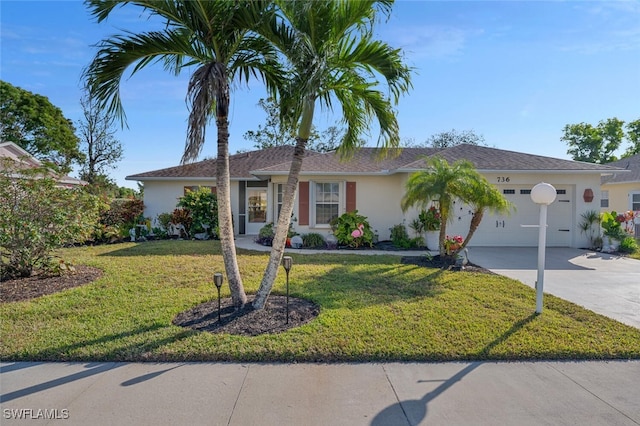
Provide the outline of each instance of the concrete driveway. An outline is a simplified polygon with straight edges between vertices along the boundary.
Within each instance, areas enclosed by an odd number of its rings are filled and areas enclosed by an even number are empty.
[[[599,252],[567,248],[547,248],[543,291],[572,302],[598,313],[635,327],[640,328],[640,261]],[[513,278],[534,288],[537,277],[537,248],[533,247],[522,248],[506,247],[471,247],[469,251],[469,261],[491,270],[496,273]]]

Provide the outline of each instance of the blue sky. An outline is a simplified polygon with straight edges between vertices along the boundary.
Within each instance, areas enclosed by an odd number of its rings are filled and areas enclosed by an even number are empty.
[[[408,64],[416,69],[412,91],[401,100],[398,110],[401,137],[421,142],[433,134],[452,129],[473,131],[484,136],[487,144],[499,148],[568,159],[565,142],[560,141],[564,125],[583,122],[595,124],[604,119],[614,117],[627,121],[640,118],[640,2],[636,1],[471,1],[418,1],[398,0],[389,21],[378,26],[378,36],[392,45],[404,49]],[[121,8],[106,22],[96,24],[81,1],[1,1],[0,6],[0,79],[46,97],[73,121],[80,119],[81,73],[95,55],[95,44],[105,37],[127,30],[139,31],[157,27],[132,7]],[[124,181],[126,175],[178,165],[184,148],[188,111],[185,102],[188,75],[176,77],[157,66],[136,74],[122,84],[122,96],[129,126],[116,134],[124,148],[124,158],[110,174],[121,185],[136,188],[135,182]],[[266,95],[260,84],[235,87],[230,114],[230,152],[252,149],[252,143],[242,137],[247,130],[256,130],[264,121],[264,112],[255,104]],[[201,157],[215,157],[215,128],[212,124]],[[322,129],[340,118],[322,110],[317,114],[316,125]],[[369,145],[375,146],[377,134],[368,135]]]

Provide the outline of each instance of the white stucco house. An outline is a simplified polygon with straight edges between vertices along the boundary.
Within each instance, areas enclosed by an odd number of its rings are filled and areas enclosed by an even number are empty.
[[[15,143],[11,142],[0,142],[0,159],[5,158],[11,160],[12,166],[20,169],[42,168],[43,163]],[[87,184],[87,182],[65,175],[57,174],[52,172],[48,172],[48,176],[56,179],[58,186],[72,188],[82,186]],[[2,161],[0,161],[0,168],[4,167]]]
[[[547,242],[549,246],[583,247],[587,245],[586,236],[580,233],[578,226],[582,212],[601,208],[601,178],[620,170],[615,167],[540,156],[480,146],[464,144],[444,149],[426,148],[404,148],[398,155],[378,161],[376,148],[364,148],[356,152],[353,158],[343,163],[335,153],[308,153],[303,162],[294,212],[294,229],[301,234],[312,232],[329,234],[329,220],[336,215],[355,210],[364,215],[381,240],[390,238],[389,228],[404,221],[407,225],[418,214],[417,210],[402,212],[400,203],[408,176],[412,173],[424,169],[426,156],[440,155],[451,163],[460,159],[467,159],[517,207],[512,215],[486,215],[471,242],[470,246],[537,246],[537,229],[521,225],[538,224],[539,209],[530,199],[530,189],[539,182],[551,183],[557,190],[557,198],[549,208]],[[231,191],[235,230],[237,234],[256,234],[265,223],[276,222],[283,190],[287,178],[293,147],[284,146],[238,154],[230,156]],[[215,191],[215,160],[205,160],[200,162],[127,176],[127,180],[144,182],[145,216],[154,218],[160,213],[173,211],[179,198],[191,187],[206,186]],[[465,235],[471,218],[469,208],[457,204],[455,217],[448,229],[448,233]]]
[[[635,211],[640,211],[640,153],[608,164],[610,166],[619,168],[624,170],[612,174],[603,176],[601,188],[603,193],[603,210],[621,212],[630,210]]]

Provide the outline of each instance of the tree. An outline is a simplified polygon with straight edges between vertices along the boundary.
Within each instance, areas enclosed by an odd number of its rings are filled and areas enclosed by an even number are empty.
[[[345,158],[359,146],[360,135],[368,129],[371,121],[376,118],[380,131],[379,143],[383,148],[397,147],[399,143],[398,124],[393,108],[399,97],[410,89],[410,69],[403,64],[400,50],[393,49],[385,43],[373,39],[373,28],[378,12],[390,13],[392,1],[363,1],[324,1],[320,2],[290,1],[278,1],[280,18],[275,22],[270,33],[264,33],[287,59],[289,68],[289,81],[280,90],[281,119],[289,126],[297,128],[296,142],[270,257],[253,304],[254,309],[262,309],[275,281],[283,254],[293,208],[298,179],[307,143],[310,138],[316,103],[331,110],[335,102],[339,104],[346,130],[337,152]],[[380,79],[386,84],[391,97],[386,97],[380,89]]]
[[[115,137],[114,119],[106,114],[99,108],[95,100],[90,97],[86,90],[80,101],[83,112],[83,119],[78,121],[77,125],[80,138],[80,147],[86,156],[81,163],[80,178],[86,181],[91,185],[96,185],[98,182],[98,176],[103,174],[103,180],[107,176],[105,172],[109,168],[115,168],[115,164],[122,159],[123,151],[121,144]]]
[[[447,148],[461,144],[482,145],[486,145],[483,135],[477,135],[473,130],[467,130],[459,132],[454,129],[443,132],[430,136],[422,146],[429,146],[435,148]]]
[[[622,156],[624,158],[632,156],[640,153],[640,119],[627,123],[626,127],[627,131],[626,136],[630,143],[630,145]]]
[[[100,213],[107,208],[100,202],[99,198],[77,188],[73,189],[59,187],[47,168],[35,169],[22,169],[10,159],[4,158],[0,167],[0,279],[4,279],[29,276],[37,269],[45,269],[50,268],[54,250],[68,243],[83,242],[87,240],[97,224]]]
[[[573,160],[599,164],[611,162],[616,160],[614,153],[620,146],[624,137],[623,126],[624,122],[615,118],[611,118],[601,122],[595,127],[590,124],[584,123],[566,125],[563,130],[564,134],[560,140],[567,142],[568,148],[567,153],[572,156]]]
[[[465,247],[480,223],[486,210],[508,211],[511,206],[498,190],[479,174],[471,162],[464,160],[459,160],[450,165],[446,160],[439,156],[435,156],[427,159],[425,170],[414,173],[407,180],[405,194],[401,202],[401,206],[404,211],[415,205],[425,208],[429,207],[432,202],[436,202],[441,213],[441,223],[439,237],[439,250],[441,258],[446,255],[445,244],[447,223],[453,219],[452,213],[454,200],[459,200],[473,206],[474,211],[467,237],[459,250]]]
[[[267,99],[260,99],[258,105],[264,110],[267,115],[265,126],[259,125],[257,131],[249,130],[243,135],[244,139],[249,140],[254,142],[254,147],[258,149],[264,149],[278,146],[295,144],[295,130],[289,126],[288,129],[280,119],[280,113],[278,105],[272,97]],[[319,134],[316,128],[312,126],[307,146],[308,150],[319,152],[329,152],[337,149],[344,132],[336,126],[331,126]],[[360,144],[364,147],[364,140],[360,140]]]
[[[124,72],[131,66],[133,74],[152,63],[161,62],[167,70],[177,75],[183,71],[192,72],[187,91],[187,102],[190,109],[185,150],[182,160],[183,164],[197,159],[204,143],[207,124],[214,117],[217,127],[217,145],[216,178],[220,238],[224,263],[234,305],[238,308],[244,306],[247,300],[237,262],[233,232],[230,197],[228,114],[232,81],[249,82],[250,77],[262,77],[269,89],[274,88],[280,75],[279,64],[271,46],[253,30],[272,19],[271,4],[263,1],[233,2],[225,0],[161,1],[134,1],[121,3],[104,0],[88,0],[88,4],[92,14],[99,22],[107,18],[117,5],[132,4],[165,21],[163,30],[138,34],[126,33],[101,41],[98,52],[85,73],[91,93],[102,107],[124,120],[124,116],[120,96],[120,85]]]
[[[74,133],[75,129],[71,121],[65,118],[61,110],[55,106],[45,97],[14,86],[4,81],[0,81],[0,140],[14,142],[32,155],[58,171],[64,173],[69,173],[72,163],[82,160],[83,156],[79,149],[79,140]]]

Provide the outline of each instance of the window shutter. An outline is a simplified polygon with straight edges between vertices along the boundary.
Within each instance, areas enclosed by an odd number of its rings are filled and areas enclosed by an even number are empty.
[[[346,182],[346,212],[352,212],[356,210],[356,182]]]
[[[217,194],[217,186],[214,186],[210,187],[211,191],[213,194]]]
[[[299,202],[298,211],[298,225],[309,225],[309,181],[299,181],[299,191],[298,198]]]

